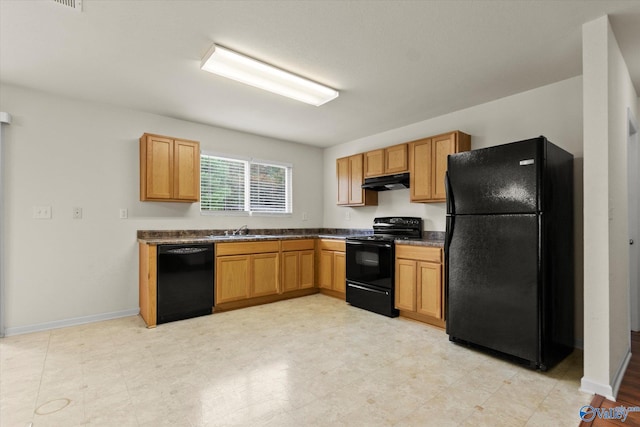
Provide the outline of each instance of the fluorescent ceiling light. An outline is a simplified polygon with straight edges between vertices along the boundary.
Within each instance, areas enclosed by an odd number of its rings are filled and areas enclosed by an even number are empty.
[[[225,77],[259,88],[313,105],[319,106],[339,96],[339,92],[333,89],[248,57],[214,44],[202,61],[200,69]]]

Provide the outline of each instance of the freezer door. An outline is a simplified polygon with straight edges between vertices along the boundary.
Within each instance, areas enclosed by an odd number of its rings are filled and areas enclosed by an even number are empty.
[[[447,332],[452,338],[466,341],[537,363],[539,359],[539,298],[538,243],[539,217],[534,214],[520,215],[455,216],[447,218],[448,236],[446,252]]]
[[[542,210],[539,202],[540,194],[541,173],[543,162],[544,136],[533,139],[450,155],[448,159],[447,188],[447,210],[449,214],[532,213]]]

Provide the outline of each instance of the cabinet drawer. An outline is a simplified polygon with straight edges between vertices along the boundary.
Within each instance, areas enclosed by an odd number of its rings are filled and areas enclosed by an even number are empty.
[[[309,250],[314,250],[314,239],[304,239],[302,240],[282,240],[281,243],[282,251],[288,251]]]
[[[276,240],[272,241],[262,242],[246,242],[220,243],[215,245],[217,256],[251,254],[274,252],[279,252],[279,248],[280,242]]]
[[[345,250],[345,241],[341,240],[332,240],[328,239],[326,240],[320,240],[319,245],[320,249],[323,250],[327,250],[344,252]]]
[[[396,258],[410,259],[417,260],[440,263],[442,262],[442,249],[434,247],[424,247],[408,245],[396,245],[395,250]]]

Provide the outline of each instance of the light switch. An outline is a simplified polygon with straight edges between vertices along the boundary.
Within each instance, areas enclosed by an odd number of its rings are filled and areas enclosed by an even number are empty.
[[[119,211],[119,218],[122,219],[127,219],[128,217],[128,209],[124,208],[121,208]]]

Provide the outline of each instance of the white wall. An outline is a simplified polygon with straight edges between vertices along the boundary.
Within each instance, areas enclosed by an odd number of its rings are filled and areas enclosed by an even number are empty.
[[[322,195],[322,149],[99,104],[76,101],[3,84],[0,110],[12,113],[13,121],[4,133],[6,206],[3,216],[5,223],[6,282],[5,307],[7,334],[18,333],[78,318],[89,320],[137,311],[138,304],[137,249],[136,233],[137,229],[204,229],[237,227],[245,223],[251,228],[280,228],[321,227],[323,223]],[[293,215],[289,217],[248,217],[200,216],[198,204],[139,202],[139,138],[145,131],[201,141],[201,149],[292,163],[294,180],[293,197]],[[41,205],[53,206],[52,220],[32,220],[32,207]],[[83,207],[83,219],[72,220],[72,207]],[[129,220],[118,219],[119,208],[129,208]],[[302,221],[302,212],[308,212],[309,221]]]
[[[627,197],[627,107],[637,117],[637,95],[630,80],[629,73],[610,25],[608,17],[604,16],[583,25],[584,126],[585,178],[584,208],[585,276],[585,348],[583,390],[598,393],[614,399],[630,356],[628,212]]]
[[[370,226],[375,216],[396,215],[418,216],[424,218],[426,230],[445,231],[445,203],[425,204],[409,203],[409,190],[398,190],[379,193],[379,205],[375,207],[361,207],[353,208],[337,206],[337,182],[335,172],[335,159],[344,156],[442,133],[453,130],[460,130],[471,135],[472,148],[481,148],[544,135],[551,141],[574,155],[575,254],[576,297],[575,308],[577,345],[581,345],[583,319],[582,304],[583,299],[582,286],[583,261],[582,230],[582,173],[583,159],[582,136],[582,77],[576,77],[529,91],[386,132],[325,149],[324,194],[324,215],[326,227],[338,227],[347,224],[352,227],[365,228]],[[351,221],[345,220],[348,211]]]

